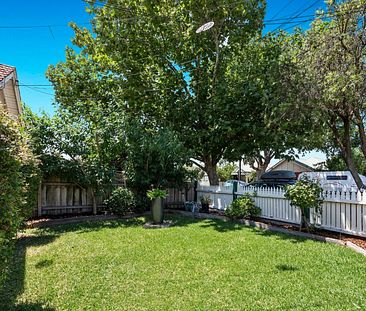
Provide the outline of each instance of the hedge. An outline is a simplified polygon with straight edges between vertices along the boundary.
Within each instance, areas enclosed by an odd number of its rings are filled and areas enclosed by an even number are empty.
[[[31,152],[27,144],[27,138],[21,121],[11,116],[0,105],[0,286],[6,277],[11,261],[14,242],[17,232],[21,227],[25,219],[31,216],[35,205],[36,195],[39,182],[39,174],[37,161]]]

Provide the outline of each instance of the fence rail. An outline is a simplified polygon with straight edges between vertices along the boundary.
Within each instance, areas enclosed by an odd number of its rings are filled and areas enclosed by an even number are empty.
[[[345,192],[325,191],[323,194],[324,201],[322,205],[322,213],[318,215],[312,209],[310,215],[311,223],[321,228],[333,231],[345,233],[358,236],[366,237],[366,192]],[[212,207],[221,210],[225,210],[231,203],[235,197],[247,194],[255,194],[254,200],[256,205],[261,208],[261,217],[267,219],[271,219],[294,224],[299,224],[301,220],[300,210],[296,207],[291,205],[289,200],[284,197],[285,191],[279,188],[266,188],[240,187],[235,193],[232,186],[209,186],[199,185],[197,189],[198,198],[203,195],[209,195],[212,201]]]

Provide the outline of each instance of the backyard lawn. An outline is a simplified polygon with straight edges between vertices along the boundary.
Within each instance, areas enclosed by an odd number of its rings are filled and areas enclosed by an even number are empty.
[[[12,275],[0,297],[0,310],[366,310],[366,258],[343,247],[258,230],[216,220],[198,220],[172,216],[176,223],[174,227],[163,229],[143,229],[144,219],[55,226],[47,229],[32,229],[19,241]]]

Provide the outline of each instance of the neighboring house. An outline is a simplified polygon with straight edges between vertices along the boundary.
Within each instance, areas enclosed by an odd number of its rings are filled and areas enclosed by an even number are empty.
[[[278,162],[268,169],[267,171],[271,171],[286,170],[295,172],[295,173],[298,178],[298,175],[304,172],[312,172],[316,169],[304,163],[297,160],[287,160],[283,159]]]
[[[250,182],[250,179],[253,172],[253,170],[249,165],[245,164],[246,165],[242,165],[241,170],[241,177],[240,179],[245,182]],[[239,169],[237,169],[230,175],[232,175],[232,179],[237,180],[239,180]]]
[[[19,116],[22,112],[20,93],[18,83],[16,69],[17,68],[1,64],[0,64],[0,105],[4,106],[6,111],[10,114],[14,116]]]

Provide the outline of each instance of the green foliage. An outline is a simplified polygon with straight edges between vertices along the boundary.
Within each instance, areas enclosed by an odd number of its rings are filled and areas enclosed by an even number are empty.
[[[166,198],[168,194],[166,190],[158,189],[147,190],[147,196],[150,200],[154,200],[156,198]]]
[[[259,207],[255,206],[255,203],[251,195],[246,194],[234,200],[225,211],[225,216],[229,217],[231,219],[240,219],[253,217],[258,216],[261,214],[261,210]]]
[[[245,47],[236,53],[225,73],[228,77],[227,98],[236,98],[235,114],[231,126],[238,130],[237,140],[226,150],[225,159],[236,160],[243,156],[245,162],[258,172],[258,176],[264,172],[273,157],[281,158],[290,151],[314,148],[311,116],[299,116],[295,108],[287,109],[293,102],[293,96],[298,95],[293,89],[292,83],[299,83],[297,79],[297,67],[292,55],[292,46],[296,40],[284,33],[269,33],[264,36],[259,35],[251,39]],[[250,116],[254,116],[249,121]]]
[[[35,202],[39,181],[38,163],[28,147],[27,142],[28,138],[21,125],[20,121],[9,116],[0,104],[0,206],[0,285],[6,276],[12,252],[13,240],[16,235],[17,231],[22,225],[23,221],[31,216],[36,206]]]
[[[356,133],[364,158],[366,157],[366,137],[364,117],[365,113],[365,100],[366,68],[365,63],[366,47],[364,39],[366,34],[366,30],[363,26],[365,16],[366,0],[350,0],[348,1],[327,1],[327,10],[319,13],[319,17],[311,24],[311,28],[304,34],[297,34],[298,43],[293,56],[297,64],[300,78],[292,83],[297,94],[294,99],[291,109],[304,118],[313,118],[313,127],[321,133],[329,134],[325,137],[327,149],[331,146],[336,148],[341,155],[359,188],[363,187],[362,181],[358,175],[352,152],[352,136]]]
[[[206,194],[207,195],[203,194],[205,195],[200,196],[200,200],[201,204],[208,204],[208,205],[212,203],[212,199],[211,199],[210,195]]]
[[[95,105],[87,116],[78,116],[75,111],[70,111],[63,109],[58,109],[52,118],[45,114],[38,116],[32,113],[29,109],[25,109],[24,117],[27,128],[31,135],[31,145],[34,152],[38,156],[41,161],[41,167],[44,177],[55,176],[80,184],[86,187],[91,187],[95,192],[102,191],[112,183],[116,170],[122,170],[123,166],[123,162],[126,156],[126,139],[123,124],[120,117],[116,111],[105,111],[106,115],[100,115],[100,107]]]
[[[127,156],[126,173],[129,185],[139,194],[145,195],[150,186],[167,188],[172,186],[183,187],[184,182],[190,177],[190,172],[187,168],[190,153],[187,150],[180,142],[175,134],[171,131],[167,129],[151,129],[140,122],[135,120],[130,120],[127,132],[127,140],[128,144],[127,149],[128,154]]]
[[[347,165],[342,157],[339,153],[335,153],[337,154],[329,155],[327,157],[326,164],[325,164],[328,170],[335,171],[343,171],[348,170],[348,169]],[[366,175],[366,162],[364,156],[361,151],[357,148],[352,148],[352,156],[356,169],[359,174]]]
[[[132,191],[126,188],[121,187],[117,187],[119,188],[114,189],[109,198],[104,201],[105,205],[106,203],[107,210],[114,214],[123,216],[132,213],[136,211],[136,202],[135,197]]]
[[[253,120],[247,116],[250,110],[236,103],[236,98],[227,96],[228,81],[232,76],[226,73],[231,60],[253,35],[260,33],[263,26],[263,19],[265,11],[265,0],[246,1],[233,5],[232,0],[210,1],[191,0],[173,1],[148,1],[108,0],[103,7],[92,2],[89,9],[93,20],[93,31],[72,25],[75,32],[73,42],[80,52],[67,49],[65,62],[49,68],[47,75],[55,87],[57,101],[63,106],[84,114],[91,101],[100,101],[106,106],[122,108],[126,113],[154,123],[161,127],[172,129],[186,148],[192,152],[192,157],[203,163],[202,167],[209,175],[211,181],[217,184],[216,166],[227,147],[237,136],[239,129],[233,125],[233,115],[239,107],[242,113],[235,118],[235,124],[241,119],[245,110],[245,120]],[[214,28],[196,35],[195,30],[209,19],[215,22]]]
[[[224,182],[225,181],[232,179],[232,174],[235,170],[237,168],[235,164],[223,162],[219,167],[218,165],[217,172],[219,176],[220,180],[220,181]]]
[[[310,209],[314,209],[314,213],[321,213],[322,203],[322,189],[318,183],[310,179],[306,175],[298,181],[294,185],[290,185],[286,187],[285,198],[289,199],[292,206],[295,206],[299,208],[301,212],[301,226],[310,227]]]

